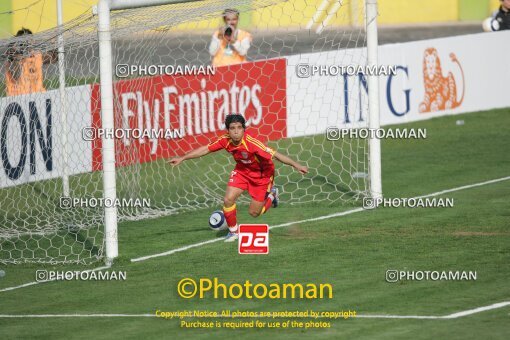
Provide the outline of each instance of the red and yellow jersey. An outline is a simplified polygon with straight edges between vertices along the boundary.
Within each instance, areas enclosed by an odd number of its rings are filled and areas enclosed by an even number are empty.
[[[223,135],[208,145],[209,151],[214,152],[223,149],[232,154],[237,164],[234,170],[241,171],[252,178],[268,178],[274,175],[274,164],[272,160],[275,153],[274,150],[266,146],[259,140],[246,133],[245,133],[242,140],[238,145],[234,145],[228,134]]]

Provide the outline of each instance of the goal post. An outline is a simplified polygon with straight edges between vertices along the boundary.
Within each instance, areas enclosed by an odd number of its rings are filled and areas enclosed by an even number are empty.
[[[367,63],[368,67],[373,67],[378,65],[378,45],[377,22],[378,9],[377,8],[377,0],[366,0],[366,19],[367,41]],[[369,141],[370,183],[370,190],[372,198],[382,198],[382,182],[381,159],[381,151],[380,140],[372,135]],[[369,128],[374,129],[380,129],[379,101],[379,83],[378,76],[374,74],[368,74],[368,99],[369,121]]]
[[[336,207],[359,206],[362,198],[382,196],[379,140],[339,136],[338,129],[379,128],[379,97],[377,76],[337,71],[346,66],[377,66],[377,1],[373,0],[238,0],[178,1],[158,0],[100,0],[93,10],[52,30],[0,41],[0,52],[19,45],[19,57],[35,52],[60,51],[59,64],[43,66],[45,91],[7,96],[5,89],[0,101],[0,263],[72,263],[87,264],[99,261],[110,263],[119,256],[118,227],[121,222],[154,218],[203,209],[214,210],[221,208],[226,183],[235,164],[228,153],[219,152],[172,167],[167,160],[210,142],[225,133],[224,118],[231,113],[241,113],[247,120],[247,132],[268,146],[308,166],[310,172],[305,176],[276,161],[275,183],[280,189],[281,207],[318,206]],[[239,28],[250,43],[244,62],[211,68],[213,33],[225,28],[221,13],[230,7],[240,11]],[[16,64],[0,63],[0,73],[11,72]],[[244,194],[237,203],[246,205],[251,200]]]
[[[106,130],[114,130],[113,90],[113,67],[110,25],[110,11],[115,10],[121,10],[181,3],[204,1],[202,0],[99,0],[96,10],[98,15],[98,38],[99,48],[100,70],[101,116],[102,128]],[[115,144],[113,139],[102,136],[103,166],[103,196],[105,200],[116,201],[115,150]],[[105,207],[105,263],[110,264],[118,255],[118,238],[117,209],[114,205],[113,207]]]
[[[98,37],[99,49],[100,73],[101,126],[106,130],[113,130],[115,126],[114,122],[113,89],[112,52],[110,26],[110,13],[109,0],[99,0],[98,7]],[[114,140],[103,135],[102,140],[103,189],[103,198],[113,200],[117,199],[116,191],[115,146]],[[105,207],[105,255],[107,263],[111,263],[118,255],[118,239],[117,206]]]
[[[66,107],[65,78],[65,53],[63,33],[61,30],[58,36],[58,46],[59,90],[61,110],[59,114],[61,121],[61,125],[63,129],[61,136],[61,142],[63,147],[62,164],[62,183],[63,189],[62,194],[66,197],[70,197],[69,184],[69,180],[67,166],[68,157],[67,146],[68,145],[67,138],[67,111]],[[57,0],[57,23],[59,28],[63,28],[63,13],[62,0]]]

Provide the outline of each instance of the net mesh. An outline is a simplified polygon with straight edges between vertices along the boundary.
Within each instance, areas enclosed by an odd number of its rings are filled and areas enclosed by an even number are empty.
[[[222,122],[228,113],[242,113],[248,121],[248,132],[270,147],[308,166],[311,172],[305,177],[289,166],[276,162],[275,183],[285,204],[351,205],[368,192],[368,145],[366,140],[345,138],[328,141],[327,130],[332,127],[367,126],[366,80],[359,76],[300,75],[302,65],[362,65],[366,63],[365,33],[362,27],[364,10],[359,1],[221,1],[213,0],[116,11],[111,12],[111,24],[114,77],[114,106],[116,127],[147,130],[163,129],[172,133],[163,138],[116,138],[117,198],[131,203],[146,199],[150,204],[118,204],[119,221],[158,217],[195,209],[221,207],[226,184],[235,163],[227,152],[219,152],[172,167],[166,161],[214,140],[226,131]],[[9,83],[0,88],[1,153],[3,169],[0,178],[0,263],[44,262],[57,263],[91,263],[104,257],[104,212],[99,201],[103,195],[101,141],[95,134],[91,139],[84,135],[84,127],[100,128],[99,54],[96,16],[90,11],[55,29],[0,41],[0,49],[3,59],[0,69],[2,75],[19,73],[19,77],[27,76],[30,67],[43,69],[43,88],[21,95],[9,95]],[[240,10],[239,28],[252,36],[245,63],[219,67],[206,74],[198,72],[211,64],[210,46],[212,34],[224,25],[220,15],[227,7]],[[58,38],[61,33],[64,39],[65,94],[59,91]],[[174,74],[150,73],[150,66],[170,66]],[[196,66],[197,74],[175,74],[182,67]],[[146,72],[124,74],[126,64],[130,69],[133,65]],[[64,194],[63,179],[69,177],[69,193]],[[239,203],[249,203],[249,195],[243,195]],[[72,209],[68,205],[67,196],[74,200]],[[41,55],[40,65],[33,55]]]

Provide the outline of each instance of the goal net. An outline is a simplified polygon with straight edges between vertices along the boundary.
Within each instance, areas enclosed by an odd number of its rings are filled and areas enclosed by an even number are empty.
[[[337,129],[368,127],[368,89],[366,76],[345,67],[367,65],[364,1],[274,0],[210,0],[110,11],[113,85],[114,130],[116,172],[116,202],[106,202],[103,198],[103,143],[106,132],[101,130],[101,95],[98,38],[98,19],[92,10],[55,29],[0,41],[0,51],[4,57],[0,69],[3,76],[25,77],[30,67],[42,69],[43,88],[19,94],[5,84],[0,99],[0,143],[2,162],[0,174],[0,263],[46,262],[53,263],[90,263],[105,257],[104,206],[110,204],[117,206],[118,221],[152,218],[196,209],[221,207],[226,184],[235,163],[227,152],[219,152],[172,167],[167,160],[212,141],[226,131],[222,121],[228,113],[241,113],[247,120],[247,131],[267,145],[309,167],[309,174],[303,176],[290,167],[276,162],[275,184],[285,205],[356,205],[362,197],[370,195],[368,140],[340,136]],[[212,34],[218,30],[224,33],[223,10],[235,7],[240,13],[237,35],[250,34],[252,39],[244,62],[210,69]],[[54,58],[39,66],[35,56],[58,58],[59,37],[63,38],[62,65]],[[240,204],[249,202],[249,196],[242,196]]]

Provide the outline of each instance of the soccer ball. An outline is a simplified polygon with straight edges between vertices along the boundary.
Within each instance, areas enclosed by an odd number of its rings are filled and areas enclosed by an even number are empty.
[[[212,230],[216,231],[225,230],[227,227],[227,225],[225,217],[223,212],[224,211],[218,210],[212,213],[209,219],[209,225]]]
[[[492,17],[488,17],[490,18],[485,19],[482,24],[483,30],[487,32],[495,31],[499,31],[500,27],[500,25],[498,21]]]

